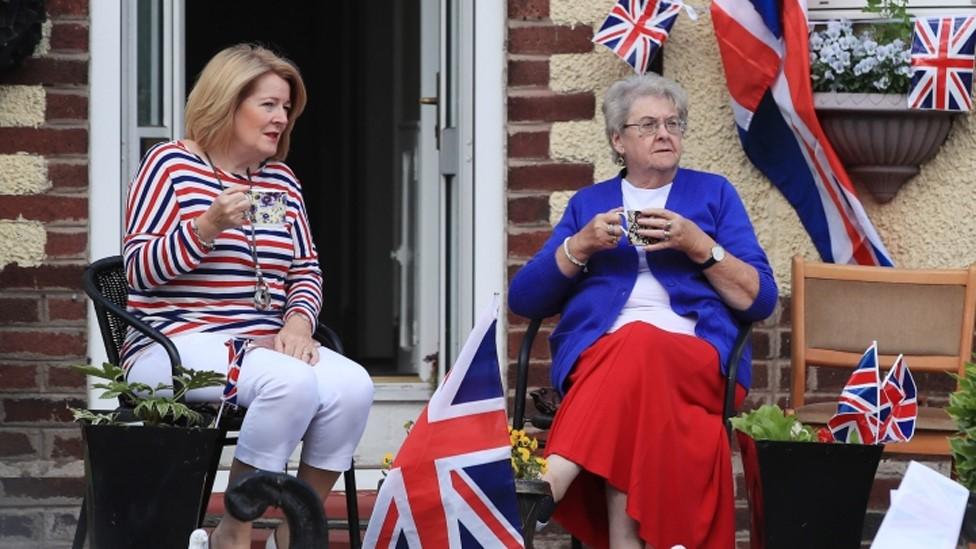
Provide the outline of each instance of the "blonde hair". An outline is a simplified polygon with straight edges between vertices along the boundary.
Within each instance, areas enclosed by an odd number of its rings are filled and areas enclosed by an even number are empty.
[[[186,137],[198,143],[205,151],[225,149],[230,143],[233,133],[234,115],[241,102],[250,94],[257,80],[268,73],[274,73],[289,83],[291,107],[286,126],[281,135],[276,152],[271,160],[284,160],[289,150],[291,132],[295,122],[304,109],[307,99],[306,91],[300,73],[292,62],[261,46],[250,44],[239,44],[220,51],[207,63],[190,93],[185,106],[185,125]]]

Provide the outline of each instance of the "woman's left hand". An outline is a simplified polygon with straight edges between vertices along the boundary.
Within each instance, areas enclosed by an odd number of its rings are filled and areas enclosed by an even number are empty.
[[[290,317],[282,328],[274,338],[274,350],[312,365],[318,363],[318,349],[319,345],[312,337],[311,324],[302,314],[297,314]]]
[[[641,211],[643,215],[637,222],[643,227],[638,233],[658,241],[643,248],[647,251],[654,251],[664,249],[673,249],[683,252],[696,262],[702,262],[706,260],[714,242],[696,223],[672,211],[661,208],[648,208]]]

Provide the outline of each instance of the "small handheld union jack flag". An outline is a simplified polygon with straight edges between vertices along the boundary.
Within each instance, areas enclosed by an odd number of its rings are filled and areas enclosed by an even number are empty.
[[[237,384],[240,371],[249,341],[248,339],[240,338],[231,338],[225,343],[228,348],[228,369],[226,377],[227,381],[223,391],[222,400],[231,404],[236,404],[238,389]]]
[[[907,106],[915,109],[953,111],[969,111],[972,107],[971,97],[974,66],[974,51],[976,47],[976,15],[975,16],[943,17],[919,18],[915,20],[911,62],[913,71]]]
[[[689,12],[689,16],[695,19],[694,12],[679,1],[668,2],[663,0],[618,0],[601,27],[591,41],[604,45],[634,68],[636,74],[644,74],[657,53],[667,39],[679,12],[684,6]]]
[[[833,434],[835,440],[841,442],[859,442],[865,444],[874,444],[878,441],[879,425],[878,407],[879,399],[879,370],[877,352],[877,342],[873,342],[863,355],[844,388],[838,401],[837,412],[828,422],[828,426]]]
[[[894,442],[907,442],[913,437],[915,429],[918,410],[916,385],[903,355],[899,355],[884,381],[881,387],[879,416],[881,423],[879,438],[881,443]]]

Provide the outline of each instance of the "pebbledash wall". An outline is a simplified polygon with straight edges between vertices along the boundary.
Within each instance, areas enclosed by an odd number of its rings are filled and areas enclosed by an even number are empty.
[[[632,74],[632,69],[601,46],[595,48],[589,40],[613,4],[612,0],[581,2],[575,0],[509,0],[508,127],[508,252],[510,277],[541,246],[575,190],[616,174],[617,168],[610,162],[600,109],[604,92],[616,79]],[[786,404],[790,380],[790,259],[798,253],[812,260],[819,257],[790,205],[746,159],[737,136],[708,9],[697,5],[700,19],[693,21],[681,13],[664,48],[664,74],[682,84],[690,94],[691,109],[682,165],[723,174],[733,182],[745,202],[761,242],[770,257],[780,288],[781,302],[773,317],[756,328],[754,339],[754,384],[746,407],[767,403]],[[970,116],[957,117],[948,140],[939,153],[889,204],[879,205],[864,191],[861,200],[899,267],[965,267],[976,260],[976,224],[970,219],[976,208],[976,187],[971,183],[976,166],[976,125]],[[897,485],[907,462],[885,459],[879,469],[865,530],[866,540],[872,536],[888,503],[888,491]],[[534,346],[530,385],[548,386],[546,364],[548,327],[544,326]],[[748,539],[748,519],[740,464],[736,456],[737,494],[737,538],[743,547]],[[525,326],[526,320],[510,315],[509,354],[513,364]],[[930,463],[948,473],[948,461]],[[827,386],[828,380],[811,379],[811,386]],[[837,379],[828,382],[839,389]]]
[[[67,406],[85,406],[85,379],[67,367],[86,358],[86,308],[79,284],[88,249],[88,0],[48,0],[43,40],[21,67],[0,75],[0,547],[69,547],[83,486],[80,437]]]

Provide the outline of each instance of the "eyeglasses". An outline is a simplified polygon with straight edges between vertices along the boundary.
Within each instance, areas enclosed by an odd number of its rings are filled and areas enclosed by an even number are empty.
[[[639,136],[643,137],[652,134],[656,134],[660,126],[663,125],[669,134],[676,135],[681,135],[687,130],[687,122],[677,118],[669,118],[663,121],[652,118],[643,118],[638,123],[624,124],[623,128],[635,127],[638,128]]]

